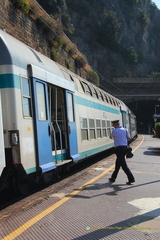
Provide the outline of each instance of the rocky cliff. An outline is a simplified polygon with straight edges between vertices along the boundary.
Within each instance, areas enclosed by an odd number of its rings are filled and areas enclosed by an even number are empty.
[[[53,13],[58,18],[60,18],[64,26],[64,30],[70,38],[86,56],[92,68],[106,78],[110,80],[115,77],[135,77],[160,76],[160,46],[159,42],[160,36],[160,12],[151,0],[83,0],[79,1],[75,0],[48,0],[47,5],[45,0],[40,0],[38,1],[50,14]]]

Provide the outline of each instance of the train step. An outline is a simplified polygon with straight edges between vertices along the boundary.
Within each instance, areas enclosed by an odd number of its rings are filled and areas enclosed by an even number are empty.
[[[68,163],[74,161],[71,159],[67,160],[61,160],[56,163],[57,168],[59,166],[61,166]]]

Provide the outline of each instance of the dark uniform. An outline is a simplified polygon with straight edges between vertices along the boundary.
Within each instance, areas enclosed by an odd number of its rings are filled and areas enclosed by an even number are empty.
[[[121,166],[123,170],[126,174],[128,178],[128,180],[127,184],[131,184],[131,183],[135,182],[134,176],[133,175],[128,167],[126,162],[125,157],[127,151],[128,139],[130,139],[130,135],[127,129],[125,129],[119,125],[119,120],[114,120],[116,121],[112,121],[112,123],[115,128],[112,132],[110,138],[113,139],[114,139],[115,153],[117,157],[115,167],[115,169],[110,179],[109,178],[110,182],[115,182],[115,180],[117,177],[120,168]]]

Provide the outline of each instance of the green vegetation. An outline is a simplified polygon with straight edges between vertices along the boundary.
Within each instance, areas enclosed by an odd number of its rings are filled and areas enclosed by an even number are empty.
[[[65,58],[66,67],[70,70],[72,71],[73,69],[73,67],[70,61],[71,60],[67,58],[66,60]]]
[[[151,75],[151,77],[160,78],[160,72],[152,72]]]
[[[12,1],[15,6],[16,7],[20,9],[26,14],[28,14],[31,9],[30,5],[27,0],[12,0]]]
[[[80,69],[81,68],[83,68],[85,66],[87,62],[83,57],[79,56],[75,58],[75,66]]]
[[[155,127],[156,135],[157,138],[160,138],[160,122],[157,122]]]
[[[72,24],[71,23],[70,16],[66,10],[67,10],[66,1],[64,0],[37,0],[37,1],[47,12],[48,13],[54,16],[54,18],[60,20],[62,22],[64,30],[68,33],[73,34],[74,30],[74,28]]]
[[[70,55],[74,55],[76,53],[76,49],[72,47],[70,47],[68,48],[68,52]]]
[[[87,73],[87,80],[92,83],[96,85],[96,86],[100,86],[99,85],[100,80],[98,75],[95,71],[91,70],[88,70]]]
[[[145,9],[141,9],[143,10],[140,10],[139,16],[139,20],[141,24],[145,27],[147,26],[150,21],[150,13],[149,15]]]
[[[97,34],[97,39],[103,46],[107,48],[113,49],[115,50],[120,45],[121,39],[119,30],[121,25],[118,19],[117,14],[115,11],[105,9],[103,14],[101,18],[98,22],[96,30]]]
[[[79,1],[77,0],[66,0],[67,7],[78,14],[85,17],[86,16],[88,16],[92,10],[91,2],[84,0]]]
[[[121,49],[122,55],[126,62],[128,64],[132,66],[134,66],[138,64],[140,60],[139,59],[139,54],[135,51],[134,47],[131,47],[127,48],[123,48]]]
[[[59,53],[56,49],[52,48],[51,51],[51,59],[55,61],[56,62],[58,62],[60,58]]]

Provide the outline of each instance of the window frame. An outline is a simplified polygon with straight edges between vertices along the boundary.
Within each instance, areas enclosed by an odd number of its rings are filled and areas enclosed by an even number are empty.
[[[85,117],[80,117],[80,122],[81,136],[81,141],[84,142],[89,140],[88,124],[88,119]],[[84,127],[81,125],[83,124],[82,120],[85,120],[87,125],[88,126]],[[85,131],[86,133],[86,137],[84,140],[83,137],[82,132]]]
[[[102,121],[102,138],[107,138],[107,127],[106,120],[102,119],[101,123]],[[105,134],[106,133],[104,137],[103,131],[105,130]],[[103,126],[103,123],[105,123],[105,126]]]
[[[102,124],[101,119],[96,119],[96,133],[97,139],[101,139],[102,137]],[[100,122],[100,126],[97,126],[97,122],[99,121]],[[100,132],[100,137],[98,136],[99,134],[98,133]],[[99,131],[99,130],[100,130],[100,131]]]
[[[20,76],[21,80],[21,89],[22,105],[22,110],[23,118],[28,119],[32,119],[33,115],[32,106],[32,98],[31,89],[31,85],[30,78],[28,78],[24,76]],[[28,82],[28,91],[29,95],[24,94],[23,87],[24,87],[23,82],[23,80],[27,80]],[[28,109],[30,114],[29,115],[25,115],[25,111],[24,102],[23,100],[26,99],[28,100]]]
[[[95,140],[96,138],[96,132],[95,119],[93,118],[89,118],[89,134],[90,140]],[[94,133],[94,138],[91,138],[91,131],[95,132]],[[94,126],[91,126],[90,121],[92,120],[94,124]]]

